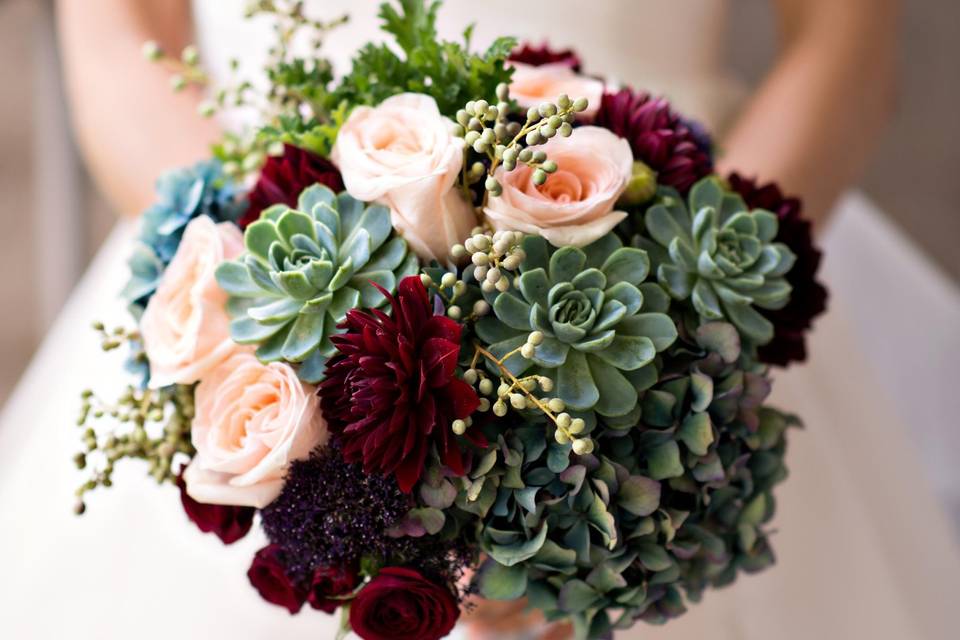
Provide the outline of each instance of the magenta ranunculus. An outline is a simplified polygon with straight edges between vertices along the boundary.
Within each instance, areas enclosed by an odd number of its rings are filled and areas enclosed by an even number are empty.
[[[652,96],[647,93],[623,89],[617,93],[604,93],[594,124],[608,129],[629,142],[635,159],[645,163],[656,172],[658,183],[676,188],[679,192],[686,192],[696,181],[712,172],[713,165],[702,134],[675,113],[666,99]]]
[[[342,597],[350,594],[356,588],[360,581],[356,571],[351,568],[342,566],[332,567],[321,566],[315,569],[307,599],[310,605],[315,609],[331,614],[346,601]]]
[[[787,245],[797,257],[794,266],[785,276],[792,288],[790,300],[782,309],[760,311],[774,324],[774,337],[771,342],[759,348],[758,354],[761,361],[771,364],[784,367],[793,362],[803,362],[807,357],[805,339],[812,326],[813,319],[825,311],[828,291],[816,278],[822,255],[820,250],[814,245],[810,220],[803,217],[801,201],[794,197],[785,197],[778,186],[774,183],[759,185],[756,180],[733,173],[728,178],[731,188],[742,196],[750,208],[762,208],[777,214],[780,223],[776,240]]]
[[[292,614],[299,612],[307,598],[307,594],[305,590],[297,586],[288,576],[283,562],[282,551],[278,545],[268,545],[257,552],[247,573],[250,582],[257,590],[263,599],[272,604],[284,607]]]
[[[237,506],[206,504],[197,501],[190,497],[186,490],[186,485],[181,474],[177,479],[177,485],[180,491],[180,497],[183,508],[187,516],[203,533],[213,533],[219,537],[224,544],[231,544],[244,537],[251,529],[255,512],[255,508]]]
[[[457,600],[450,590],[423,577],[419,572],[408,568],[390,567],[383,570],[361,590],[352,603],[350,610],[350,623],[354,632],[365,640],[437,640],[447,635],[453,628],[460,614]]]
[[[261,170],[259,179],[247,197],[249,205],[238,223],[242,229],[258,219],[263,210],[275,204],[283,204],[295,208],[300,193],[306,188],[317,183],[322,184],[337,192],[343,191],[343,183],[339,171],[329,160],[309,151],[290,145],[284,145],[283,156],[269,157]]]

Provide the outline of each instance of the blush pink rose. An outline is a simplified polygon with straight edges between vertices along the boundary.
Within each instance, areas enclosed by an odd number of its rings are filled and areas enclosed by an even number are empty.
[[[198,385],[195,392],[195,416],[192,426],[192,441],[197,453],[183,474],[189,496],[203,504],[220,504],[261,508],[273,501],[281,492],[285,472],[290,462],[307,457],[314,448],[325,443],[328,435],[314,387],[301,382],[290,365],[282,362],[261,363],[249,349],[242,349],[211,371]]]
[[[515,62],[511,62],[514,71],[510,84],[510,96],[516,100],[520,106],[527,108],[540,105],[545,102],[555,103],[561,94],[565,94],[573,100],[583,97],[588,100],[588,108],[580,113],[579,117],[585,120],[591,120],[599,109],[604,90],[604,83],[599,80],[578,74],[572,70],[567,63],[553,63],[536,66]]]
[[[176,253],[161,278],[158,288],[148,303],[140,322],[140,330],[151,370],[150,387],[158,388],[177,383],[192,384],[234,351],[237,345],[230,339],[229,327],[230,319],[226,311],[227,295],[218,285],[215,278],[215,270],[223,262],[239,255],[244,249],[242,232],[232,223],[216,223],[208,216],[200,216],[188,224]]]
[[[341,172],[346,191],[359,200],[379,202],[391,208],[393,225],[405,238],[414,252],[423,259],[442,259],[448,256],[451,247],[465,238],[477,223],[473,207],[454,186],[463,163],[462,140],[452,134],[453,122],[442,116],[433,97],[407,92],[391,97],[376,107],[361,106],[354,109],[339,132],[330,157]]]
[[[533,169],[521,164],[514,171],[506,172],[500,166],[495,175],[503,187],[501,196],[489,198],[485,213],[494,229],[519,231],[542,236],[555,246],[586,246],[607,233],[626,217],[626,213],[614,210],[615,204],[631,179],[633,159],[629,143],[604,128],[590,126],[578,127],[568,138],[556,136],[540,147],[559,167],[541,187],[533,183]]]

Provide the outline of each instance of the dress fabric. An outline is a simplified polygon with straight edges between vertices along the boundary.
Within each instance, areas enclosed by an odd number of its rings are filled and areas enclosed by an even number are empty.
[[[732,587],[709,592],[685,616],[661,628],[640,624],[615,636],[619,640],[860,640],[943,640],[956,637],[955,611],[960,585],[960,556],[952,529],[930,486],[944,481],[920,462],[919,449],[927,443],[906,416],[945,425],[936,442],[946,449],[956,444],[956,377],[951,364],[960,353],[960,295],[864,197],[854,193],[844,198],[822,240],[825,248],[824,278],[831,288],[831,311],[818,322],[809,344],[811,361],[775,375],[774,404],[804,417],[806,429],[792,431],[787,459],[792,476],[777,491],[774,545],[779,564],[760,574],[740,577]],[[257,526],[247,538],[226,548],[214,536],[202,534],[185,518],[174,487],[157,488],[140,463],[119,464],[112,489],[94,491],[82,519],[72,515],[73,491],[82,478],[69,462],[81,439],[75,423],[81,389],[92,387],[108,398],[128,383],[120,354],[103,355],[89,324],[96,318],[111,326],[130,323],[116,294],[123,284],[134,228],[119,225],[68,302],[0,416],[0,637],[52,639],[333,639],[338,619],[306,608],[296,617],[262,601],[244,577],[251,558],[266,541]],[[707,0],[680,2],[594,2],[588,15],[549,21],[558,45],[576,44],[598,72],[606,65],[640,86],[644,77],[627,75],[622,52],[660,62],[663,57],[639,43],[621,23],[649,17],[656,42],[680,38],[664,17],[681,11],[703,34],[682,41],[705,49],[665,75],[680,93],[709,75],[714,87],[725,84],[715,64],[723,5]],[[250,51],[267,37],[258,27],[250,33],[228,13],[240,0],[206,0],[196,5],[200,34],[211,67],[230,56],[218,46],[231,42]],[[448,0],[443,24],[459,24],[479,5],[487,10],[478,20],[478,40],[501,25],[490,16],[518,14],[521,4],[489,0],[482,5]],[[350,51],[369,33],[373,2],[324,2],[308,2],[308,9],[353,5],[357,32],[339,45]],[[709,108],[726,90],[705,90],[700,112],[692,98],[685,107],[702,117],[722,110]],[[529,35],[537,38],[539,22],[531,18]],[[576,5],[557,0],[551,6]]]

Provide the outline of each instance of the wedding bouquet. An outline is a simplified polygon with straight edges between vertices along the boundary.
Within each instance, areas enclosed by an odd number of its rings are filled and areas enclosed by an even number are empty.
[[[136,328],[101,331],[105,349],[127,345],[133,382],[113,404],[85,391],[81,420],[111,416],[119,422],[110,429],[86,427],[77,465],[92,472],[77,494],[110,484],[115,463],[124,458],[144,458],[157,481],[177,483],[188,518],[229,545],[250,531],[256,515],[270,543],[253,557],[248,578],[264,599],[296,614],[305,604],[327,613],[342,612],[343,627],[366,639],[438,639],[451,631],[467,598],[524,599],[549,621],[569,620],[578,638],[604,638],[641,620],[658,624],[680,614],[706,590],[773,563],[767,524],[774,513],[774,487],[785,478],[785,431],[797,420],[765,404],[771,385],[767,367],[804,359],[804,333],[824,307],[825,291],[814,279],[819,259],[797,201],[743,177],[715,175],[711,140],[699,125],[675,113],[666,100],[582,74],[577,55],[500,38],[482,53],[471,52],[469,27],[462,42],[442,41],[434,28],[439,2],[404,0],[379,10],[389,44],[367,44],[354,55],[351,71],[337,77],[322,53],[322,35],[343,20],[321,23],[304,15],[301,3],[261,0],[248,11],[276,20],[278,39],[265,70],[266,90],[247,80],[211,92],[205,116],[229,106],[258,112],[261,127],[225,136],[210,160],[161,177],[157,204],[144,214],[125,290]],[[174,68],[174,88],[207,83],[194,47],[175,60],[148,44],[147,57]],[[313,35],[306,54],[293,45],[305,32]]]

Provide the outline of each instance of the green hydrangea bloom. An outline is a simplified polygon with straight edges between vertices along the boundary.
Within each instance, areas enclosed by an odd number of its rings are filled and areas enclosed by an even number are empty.
[[[381,205],[366,205],[345,193],[337,195],[325,186],[313,185],[300,194],[297,210],[279,204],[264,211],[260,219],[246,228],[244,236],[247,252],[238,259],[221,265],[216,274],[219,285],[231,295],[230,308],[235,317],[230,327],[233,339],[240,344],[258,344],[257,355],[264,362],[283,360],[300,364],[299,376],[307,382],[317,382],[322,378],[326,360],[334,354],[335,349],[329,338],[351,308],[375,308],[386,301],[373,282],[392,292],[402,277],[416,273],[418,268],[416,256],[409,252],[405,241],[393,232],[389,210]]]
[[[628,626],[638,618],[659,623],[684,612],[687,600],[697,600],[704,588],[729,584],[740,571],[759,571],[773,562],[766,526],[774,512],[773,488],[784,479],[785,431],[794,419],[762,404],[771,389],[765,375],[743,369],[752,366],[741,355],[740,335],[729,323],[708,323],[670,350],[671,368],[656,385],[642,394],[642,421],[628,430],[605,430],[594,453],[581,456],[569,455],[569,446],[543,440],[543,425],[525,424],[506,429],[494,424],[485,431],[492,445],[459,483],[456,507],[481,518],[478,540],[488,559],[475,578],[482,595],[499,600],[525,596],[551,620],[571,618],[578,638],[608,637],[611,630]]]
[[[545,337],[529,361],[518,354],[508,358],[505,364],[517,376],[533,366],[556,381],[556,395],[575,411],[593,411],[605,416],[624,416],[637,406],[638,392],[649,378],[655,356],[674,342],[678,334],[674,322],[666,313],[670,301],[658,284],[645,282],[649,271],[649,261],[645,251],[624,246],[611,234],[583,249],[573,247],[553,248],[541,237],[527,236],[521,243],[526,256],[519,269],[518,285],[503,293],[489,295],[494,313],[479,321],[476,328],[478,336],[490,346],[490,352],[499,357],[521,346],[532,331],[541,331]]]
[[[691,300],[701,322],[726,320],[732,323],[755,345],[765,344],[773,338],[773,325],[755,308],[780,309],[789,301],[791,288],[784,277],[794,264],[795,256],[785,244],[774,242],[779,227],[776,214],[763,210],[750,210],[739,195],[726,191],[714,176],[700,181],[691,189],[687,204],[674,189],[661,187],[657,202],[646,211],[644,224],[651,239],[639,237],[637,244],[648,251],[659,280],[674,299]]]

